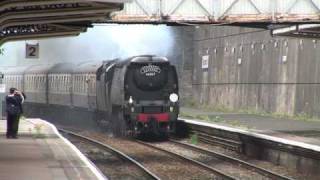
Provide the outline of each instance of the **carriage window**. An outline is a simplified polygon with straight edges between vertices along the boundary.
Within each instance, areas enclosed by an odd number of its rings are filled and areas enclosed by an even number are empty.
[[[82,75],[82,88],[83,86],[82,92],[85,93],[86,91],[86,84],[87,86],[86,79],[86,75],[84,75],[86,74]]]
[[[82,92],[82,87],[81,80],[82,78],[80,74],[79,77],[78,84],[79,88],[79,92]]]
[[[69,89],[67,88],[71,87],[69,85],[69,81],[70,77],[67,75],[66,74],[65,85],[65,89],[67,93]]]
[[[53,83],[53,89],[56,90],[56,76],[53,76],[53,81],[52,79]]]
[[[78,78],[76,74],[74,82],[75,91],[78,92],[78,85],[76,84],[78,84],[77,80]]]
[[[50,76],[50,84],[51,90],[53,87],[53,78],[54,77]]]
[[[61,79],[62,79],[61,75],[58,75],[57,82],[57,90],[60,91],[61,91],[61,83],[62,85],[61,81],[62,83]]]
[[[37,76],[35,74],[34,79],[34,90],[38,89],[37,88]]]

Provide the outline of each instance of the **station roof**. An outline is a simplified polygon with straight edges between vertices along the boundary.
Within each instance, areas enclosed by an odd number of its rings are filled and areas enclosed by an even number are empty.
[[[128,0],[5,0],[0,2],[0,43],[12,40],[27,39],[42,38],[62,36],[73,36],[86,31],[87,28],[93,26],[91,24],[108,20],[113,12],[123,10],[123,2],[128,2]]]

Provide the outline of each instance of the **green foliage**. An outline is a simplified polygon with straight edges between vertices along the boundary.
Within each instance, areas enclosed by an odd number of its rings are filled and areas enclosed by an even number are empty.
[[[0,55],[4,55],[5,49],[4,48],[0,48]]]
[[[190,139],[191,144],[197,145],[198,143],[198,135],[197,134],[193,134]]]
[[[196,117],[194,116],[193,115],[186,112],[180,112],[179,115],[180,116],[182,117],[192,119]]]
[[[206,121],[211,122],[222,122],[224,121],[222,117],[220,116],[213,115],[199,114],[194,114],[186,112],[181,112],[180,115],[182,117],[192,119],[197,119]]]
[[[35,123],[34,128],[36,131],[35,135],[34,133],[34,138],[45,138],[45,135],[40,131],[42,131],[42,127],[45,125],[41,124],[36,124]]]

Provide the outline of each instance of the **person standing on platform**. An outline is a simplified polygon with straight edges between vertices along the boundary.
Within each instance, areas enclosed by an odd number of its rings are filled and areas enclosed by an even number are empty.
[[[22,92],[16,89],[16,90],[14,94],[17,99],[19,103],[19,113],[13,124],[13,138],[17,138],[18,136],[17,137],[19,126],[19,124],[20,118],[23,112],[22,104],[24,103],[25,98],[25,94]]]
[[[16,88],[10,88],[9,93],[6,97],[6,103],[7,123],[7,130],[6,137],[9,138],[17,138],[18,129],[19,119],[21,113],[21,109],[24,98],[21,92],[17,91]]]

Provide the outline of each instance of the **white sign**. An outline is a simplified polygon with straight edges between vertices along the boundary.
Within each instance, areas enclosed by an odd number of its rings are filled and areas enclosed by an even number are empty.
[[[282,62],[285,63],[287,62],[287,56],[282,56]]]
[[[26,47],[26,58],[31,58],[35,59],[39,58],[39,44],[28,44],[27,42]]]
[[[207,69],[209,66],[209,55],[206,55],[202,56],[202,69]]]
[[[0,84],[0,93],[5,93],[6,91],[6,85],[4,84]]]

